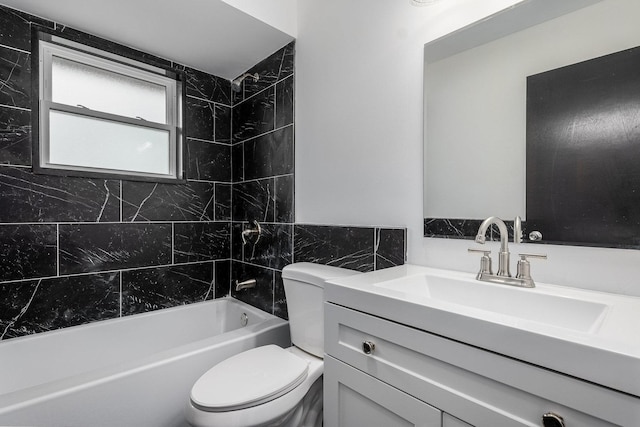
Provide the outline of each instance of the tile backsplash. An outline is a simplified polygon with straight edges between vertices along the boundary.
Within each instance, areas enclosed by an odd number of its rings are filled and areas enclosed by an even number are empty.
[[[230,294],[278,316],[287,318],[281,268],[295,261],[309,261],[367,271],[405,263],[405,229],[295,224],[294,187],[294,134],[295,46],[292,42],[247,71],[260,74],[259,80],[245,79],[240,93],[233,92],[227,80],[51,22],[0,6],[0,125],[0,340],[190,303]],[[184,145],[186,183],[178,184],[42,175],[32,173],[31,142],[31,27],[37,25],[75,41],[154,65],[183,72],[186,78],[186,138]],[[243,245],[239,234],[257,219],[264,229],[261,238]],[[258,279],[258,287],[237,292],[231,286],[234,280]]]

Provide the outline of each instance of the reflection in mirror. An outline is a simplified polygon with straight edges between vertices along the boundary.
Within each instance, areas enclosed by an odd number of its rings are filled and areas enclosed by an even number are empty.
[[[544,230],[544,241],[623,247],[640,247],[640,174],[638,168],[640,159],[640,48],[633,48],[528,77],[527,82],[527,165],[526,184],[528,225],[530,230]]]
[[[425,236],[448,237],[472,236],[478,230],[473,226],[484,218],[494,215],[511,221],[516,215],[527,218],[525,189],[526,165],[526,81],[529,76],[630,48],[640,44],[640,28],[633,17],[640,15],[640,3],[635,0],[571,1],[562,3],[571,9],[551,10],[556,2],[529,0],[425,46],[425,81],[424,202]],[[598,241],[578,243],[601,245]]]

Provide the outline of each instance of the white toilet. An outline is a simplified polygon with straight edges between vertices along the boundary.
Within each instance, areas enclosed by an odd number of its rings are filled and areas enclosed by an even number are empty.
[[[322,381],[324,344],[323,303],[324,282],[328,279],[356,274],[356,271],[310,263],[297,263],[284,267],[282,274],[287,301],[292,347],[284,349],[275,345],[269,345],[252,349],[231,357],[213,367],[197,380],[191,391],[190,401],[186,410],[187,421],[194,427],[224,426],[228,427],[273,426],[318,427],[322,426]]]

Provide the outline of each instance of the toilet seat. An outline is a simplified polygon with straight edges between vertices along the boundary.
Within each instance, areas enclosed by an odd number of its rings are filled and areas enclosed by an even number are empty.
[[[273,400],[291,391],[301,384],[307,378],[309,366],[308,361],[280,347],[273,345],[262,346],[238,354],[218,364],[205,373],[194,385],[191,392],[191,402],[196,408],[209,412],[222,412],[243,409],[259,405]]]

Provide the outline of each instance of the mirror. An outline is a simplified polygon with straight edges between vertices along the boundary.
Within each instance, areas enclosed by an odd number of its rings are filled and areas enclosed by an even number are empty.
[[[475,235],[475,224],[486,217],[494,215],[512,221],[517,215],[526,220],[526,77],[640,45],[640,29],[635,19],[640,13],[640,3],[635,0],[576,0],[557,2],[542,0],[530,0],[521,2],[486,19],[425,45],[424,84],[424,200],[425,236],[440,237],[461,237]]]

